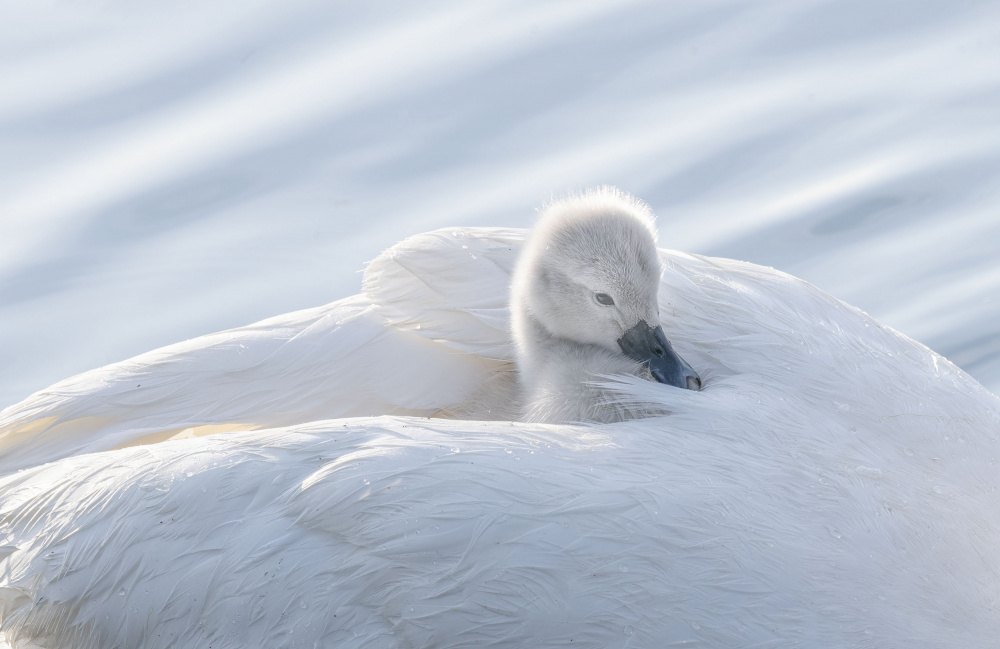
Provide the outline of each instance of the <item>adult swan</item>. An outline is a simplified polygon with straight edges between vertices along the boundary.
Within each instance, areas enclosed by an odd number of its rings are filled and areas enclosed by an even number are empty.
[[[683,361],[699,373],[700,392],[654,382],[653,360],[629,358],[629,346],[613,341],[631,369],[615,376],[586,377],[587,385],[644,416],[613,423],[578,425],[426,418],[476,408],[510,387],[517,356],[508,331],[507,289],[523,235],[512,230],[462,229],[417,236],[389,250],[367,268],[364,295],[169,347],[65,381],[2,412],[0,427],[0,630],[12,647],[613,647],[714,646],[992,647],[1000,633],[1000,499],[996,487],[1000,407],[997,398],[940,356],[805,283],[769,268],[660,250],[659,324]],[[608,201],[635,208],[631,199],[603,190],[577,203]],[[619,300],[607,287],[585,285],[595,293]]]

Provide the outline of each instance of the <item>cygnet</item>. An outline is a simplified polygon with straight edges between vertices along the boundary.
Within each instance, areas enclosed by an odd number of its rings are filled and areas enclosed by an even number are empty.
[[[681,388],[701,390],[701,380],[697,372],[673,350],[660,325],[657,295],[662,269],[656,250],[656,232],[651,211],[644,203],[615,189],[604,187],[548,205],[531,234],[514,271],[511,293],[512,330],[516,349],[524,420],[542,422],[611,422],[642,415],[601,384],[609,375],[630,374]]]

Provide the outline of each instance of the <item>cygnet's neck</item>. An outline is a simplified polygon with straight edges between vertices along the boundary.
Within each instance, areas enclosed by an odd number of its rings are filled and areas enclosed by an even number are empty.
[[[635,416],[614,399],[612,394],[596,385],[605,375],[620,374],[639,374],[642,366],[621,354],[617,354],[597,345],[585,344],[554,336],[530,312],[520,313],[517,330],[518,368],[524,408],[524,420],[549,423],[588,422],[608,422],[617,421]]]

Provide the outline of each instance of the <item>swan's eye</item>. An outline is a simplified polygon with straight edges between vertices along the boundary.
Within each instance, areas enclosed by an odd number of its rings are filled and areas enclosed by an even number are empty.
[[[610,296],[604,293],[596,293],[595,298],[597,302],[603,305],[614,305],[614,300]]]

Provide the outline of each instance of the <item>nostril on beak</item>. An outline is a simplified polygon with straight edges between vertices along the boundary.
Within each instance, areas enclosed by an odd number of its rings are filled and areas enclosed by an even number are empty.
[[[690,390],[698,391],[701,389],[702,385],[700,378],[693,376],[687,376],[687,388]]]

